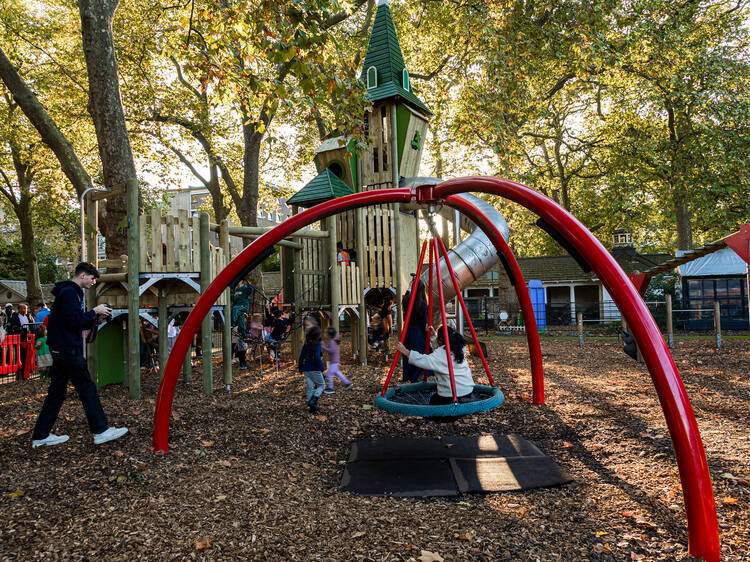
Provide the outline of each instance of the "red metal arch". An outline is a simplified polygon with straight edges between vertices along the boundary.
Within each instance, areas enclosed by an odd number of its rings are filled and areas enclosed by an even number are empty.
[[[720,548],[715,504],[710,476],[704,449],[691,405],[677,368],[666,344],[646,305],[615,260],[597,239],[576,219],[564,209],[542,194],[523,185],[507,180],[489,177],[473,177],[446,181],[433,187],[431,197],[443,201],[451,195],[469,191],[495,194],[520,204],[537,214],[567,239],[587,261],[602,282],[626,320],[641,352],[657,392],[671,436],[680,474],[688,524],[689,552],[708,561],[720,560]]]
[[[520,184],[496,178],[476,177],[449,181],[416,189],[398,188],[359,193],[326,202],[294,216],[256,240],[222,270],[202,295],[188,317],[176,341],[164,371],[156,406],[153,435],[153,448],[156,453],[167,454],[170,412],[178,375],[192,338],[212,305],[240,271],[263,250],[314,221],[349,209],[385,203],[405,203],[411,201],[430,203],[445,201],[455,207],[462,206],[454,199],[448,201],[451,195],[471,191],[478,191],[499,195],[518,203],[535,212],[570,241],[594,269],[629,324],[649,370],[663,409],[673,443],[683,487],[688,524],[689,552],[710,562],[721,559],[715,506],[706,459],[693,411],[675,364],[663,339],[647,308],[619,266],[596,238],[570,214],[545,196]],[[483,227],[498,248],[509,256],[495,238],[486,218],[475,214],[477,224]],[[537,361],[532,356],[532,370]],[[471,213],[471,209],[465,207],[464,212]]]

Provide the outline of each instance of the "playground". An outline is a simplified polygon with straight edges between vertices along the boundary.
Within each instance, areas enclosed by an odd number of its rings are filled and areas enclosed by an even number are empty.
[[[133,402],[122,385],[108,386],[101,392],[115,423],[129,426],[133,436],[109,448],[95,448],[82,430],[84,415],[76,401],[67,401],[59,419],[60,432],[72,434],[70,443],[29,456],[28,436],[46,390],[44,381],[0,385],[1,489],[11,491],[0,498],[5,520],[0,558],[23,552],[29,558],[105,557],[109,559],[243,559],[440,560],[430,552],[447,560],[624,560],[690,560],[681,490],[672,445],[646,369],[623,353],[615,339],[588,341],[582,351],[574,338],[543,340],[547,404],[532,406],[528,351],[522,338],[512,337],[488,341],[488,361],[507,399],[502,407],[445,424],[390,414],[371,406],[388,366],[375,358],[368,366],[343,365],[356,387],[322,397],[320,416],[310,416],[299,407],[303,384],[293,362],[284,362],[278,372],[270,366],[236,373],[232,391],[206,396],[197,382],[174,396],[169,456],[154,457],[150,445],[158,377],[143,378],[143,401]],[[572,484],[518,493],[468,494],[446,499],[370,498],[337,490],[352,440],[385,436],[434,437],[499,433],[522,433],[574,477]],[[745,376],[750,358],[750,339],[728,337],[719,351],[708,338],[678,339],[673,352],[697,416],[713,482],[723,555],[726,560],[749,560],[750,502],[750,385]],[[471,358],[474,370],[482,370],[476,357]]]

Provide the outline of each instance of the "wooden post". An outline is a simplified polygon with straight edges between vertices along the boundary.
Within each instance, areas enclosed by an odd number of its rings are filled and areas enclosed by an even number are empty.
[[[191,344],[188,348],[183,364],[183,379],[185,384],[188,385],[191,383],[192,377],[192,359],[193,347]]]
[[[720,305],[719,301],[714,301],[714,320],[716,343],[716,347],[720,349],[722,344],[721,337],[721,318],[720,314],[721,312]]]
[[[92,192],[88,192],[85,199],[86,219],[86,236],[85,236],[87,260],[93,265],[98,268],[98,251],[97,242],[98,220],[98,203],[92,199]],[[97,383],[98,373],[98,359],[97,352],[98,346],[96,341],[92,344],[87,344],[87,352],[86,356],[90,375],[93,382]],[[96,291],[96,285],[86,292],[87,310],[94,308],[97,304]]]
[[[359,207],[356,211],[356,248],[358,259],[360,260],[359,269],[359,282],[360,286],[359,299],[358,340],[359,361],[363,365],[367,365],[367,320],[365,294],[365,279],[366,269],[364,266],[364,247],[365,249],[364,216],[365,210]]]
[[[337,263],[337,250],[336,246],[338,239],[337,226],[336,222],[337,218],[335,215],[328,218],[329,245],[330,283],[331,324],[338,333],[340,328],[339,319],[339,308],[341,300],[341,288],[339,271],[340,269]]]
[[[223,308],[224,320],[223,343],[222,347],[223,355],[223,380],[227,391],[231,389],[232,379],[232,352],[231,329],[231,298],[230,289],[225,290],[225,304]],[[229,232],[229,223],[228,219],[224,219],[220,225],[219,232],[220,244],[223,250],[227,263],[231,260],[231,252]]]
[[[129,268],[127,279],[128,299],[128,364],[129,396],[133,399],[141,399],[140,362],[139,277],[140,250],[139,229],[140,212],[139,207],[139,186],[136,178],[130,178],[126,181],[127,189],[128,260]]]
[[[580,311],[577,314],[577,330],[579,341],[579,348],[582,348],[584,343],[583,336],[583,315]]]
[[[395,253],[395,272],[391,272],[395,279],[396,296],[395,300],[397,317],[401,319],[405,311],[401,310],[401,297],[404,293],[402,279],[401,238],[404,234],[402,231],[402,223],[400,215],[400,204],[393,204],[394,228],[394,242],[391,250]],[[392,158],[391,156],[392,170],[392,188],[398,188],[400,179],[400,156],[398,152],[398,131],[397,108],[394,103],[391,107],[391,132],[390,139]],[[367,327],[365,322],[364,328],[365,340],[365,350],[366,348],[366,337]],[[366,320],[366,315],[363,308],[363,316]],[[362,300],[364,303],[364,294]],[[389,255],[386,259],[390,259]]]
[[[203,389],[205,394],[213,394],[212,347],[212,311],[209,311],[202,323],[202,353]],[[210,265],[211,261],[210,238],[210,222],[208,213],[200,213],[200,256],[201,264],[200,281],[201,293],[205,292],[211,281],[211,269]]]
[[[667,339],[668,347],[672,350],[674,344],[673,323],[672,313],[673,314],[672,298],[670,294],[665,294],[666,302],[666,319]]]
[[[160,377],[162,376],[168,359],[168,340],[167,333],[169,321],[167,307],[167,292],[166,288],[160,288],[158,294],[158,334],[159,356],[159,365]]]

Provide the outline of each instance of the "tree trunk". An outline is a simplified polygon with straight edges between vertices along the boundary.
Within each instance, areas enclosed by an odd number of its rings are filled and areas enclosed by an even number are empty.
[[[16,102],[41,136],[43,142],[53,151],[61,166],[62,170],[71,182],[79,198],[85,189],[92,186],[91,179],[79,160],[71,143],[60,130],[36,96],[18,74],[16,69],[0,48],[0,76]]]
[[[113,40],[112,23],[118,0],[79,0],[79,10],[81,18],[83,45],[89,80],[89,97],[88,110],[92,117],[96,132],[100,157],[102,161],[104,185],[110,189],[136,177],[136,172],[121,102],[116,55]],[[107,199],[105,220],[99,224],[106,241],[108,257],[115,258],[127,253],[127,239],[122,228],[127,216],[127,200],[124,195]]]
[[[237,205],[237,213],[242,226],[257,226],[257,211],[259,195],[259,173],[260,153],[263,134],[255,131],[255,126],[251,123],[243,125],[244,146],[243,161],[243,190],[241,199]],[[261,268],[257,266],[250,274],[248,280],[253,286],[262,288]],[[245,246],[250,242],[245,238]]]
[[[16,214],[19,221],[24,262],[26,284],[27,288],[27,301],[31,308],[35,304],[43,300],[43,295],[41,287],[38,265],[38,261],[35,249],[35,237],[33,229],[31,210],[31,199],[29,196],[29,186],[22,186],[22,193],[18,204],[15,209]]]
[[[681,195],[675,198],[674,210],[676,223],[677,243],[678,250],[689,250],[693,249],[693,244],[691,222],[691,213],[686,198]]]

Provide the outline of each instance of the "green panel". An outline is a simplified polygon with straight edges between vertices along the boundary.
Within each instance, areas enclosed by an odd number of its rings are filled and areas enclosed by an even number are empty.
[[[397,135],[399,162],[403,160],[405,140],[410,121],[413,117],[411,112],[402,104],[397,105]]]
[[[98,332],[96,341],[97,343],[98,365],[97,381],[99,388],[109,384],[122,384],[124,380],[124,368],[123,331],[121,322],[114,321],[106,325]]]
[[[348,149],[351,155],[349,159],[349,163],[353,180],[353,188],[355,192],[358,192],[359,180],[357,172],[357,165],[356,144],[355,140],[351,139],[347,145],[347,149]]]

